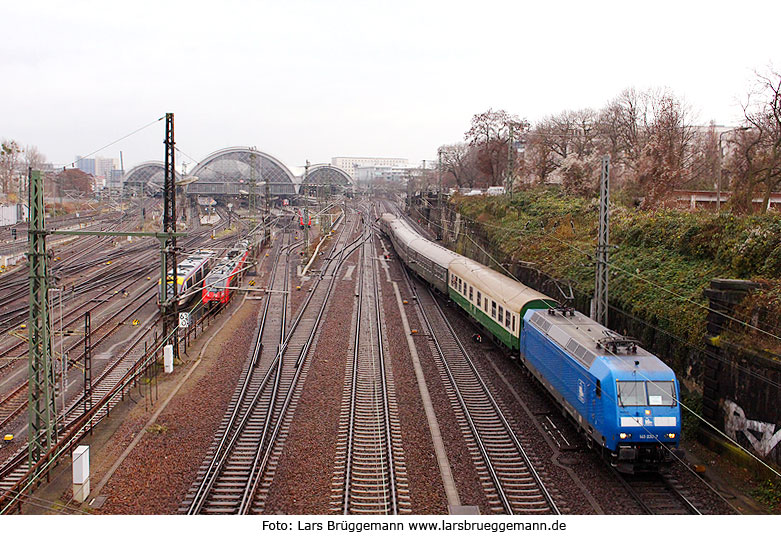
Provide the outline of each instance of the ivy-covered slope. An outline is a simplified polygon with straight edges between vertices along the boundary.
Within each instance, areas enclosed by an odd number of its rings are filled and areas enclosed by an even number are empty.
[[[684,340],[699,345],[704,333],[707,302],[702,293],[712,278],[762,279],[769,283],[769,298],[776,299],[781,285],[781,217],[777,214],[737,216],[730,213],[694,212],[671,209],[644,211],[612,206],[610,217],[610,243],[614,246],[610,254],[610,287],[611,303],[658,326]],[[586,295],[593,294],[594,282],[593,258],[598,226],[598,201],[568,196],[553,188],[540,188],[516,193],[511,201],[506,197],[457,197],[450,201],[466,219],[480,223],[493,244],[515,259],[536,263],[537,268],[555,277],[569,280],[577,290]],[[781,310],[780,300],[762,306]]]

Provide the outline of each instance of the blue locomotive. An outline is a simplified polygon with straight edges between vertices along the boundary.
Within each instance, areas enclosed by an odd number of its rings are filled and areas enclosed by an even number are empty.
[[[679,388],[674,372],[657,357],[641,348],[633,340],[617,335],[579,312],[556,308],[548,310],[529,310],[525,315],[520,341],[520,358],[523,363],[575,421],[585,434],[589,444],[599,446],[610,454],[612,464],[620,471],[628,473],[657,470],[672,460],[672,450],[678,448],[680,433],[680,407],[678,403]]]
[[[672,460],[672,450],[678,448],[680,437],[680,406],[678,402],[679,387],[674,372],[657,357],[638,346],[635,340],[621,336],[572,309],[560,308],[555,300],[468,258],[462,256],[424,238],[402,219],[387,213],[380,218],[380,227],[389,237],[398,255],[409,268],[433,287],[451,299],[524,364],[577,424],[590,444],[609,454],[613,466],[623,472],[655,471]]]

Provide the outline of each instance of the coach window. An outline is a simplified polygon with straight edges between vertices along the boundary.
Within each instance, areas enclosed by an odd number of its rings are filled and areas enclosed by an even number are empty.
[[[469,300],[470,302],[473,301],[473,288],[470,284],[469,289]]]
[[[506,312],[505,319],[505,327],[509,329],[511,324],[511,317],[512,315],[509,310]]]
[[[495,320],[497,312],[496,311],[496,307],[497,305],[495,301],[491,301],[491,315]]]
[[[512,316],[512,327],[511,329],[514,334],[515,331],[515,321],[516,317],[514,313]]]
[[[482,306],[482,298],[481,293],[478,289],[476,294],[477,298],[476,302],[479,308],[480,307]]]
[[[503,320],[503,311],[504,311],[502,306],[499,306],[498,315],[498,321],[500,325],[502,324]]]

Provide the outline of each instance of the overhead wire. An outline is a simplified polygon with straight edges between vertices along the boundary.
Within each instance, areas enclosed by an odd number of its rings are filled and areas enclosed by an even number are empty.
[[[776,475],[781,477],[781,474],[770,466],[713,425],[702,416],[680,400],[676,394],[675,398],[679,405],[703,423],[729,442],[734,445],[740,450],[744,452]],[[470,237],[465,234],[470,240],[496,263],[503,270],[514,280],[519,281],[515,276],[500,263],[499,263],[487,252]],[[626,361],[623,357],[614,353],[609,349],[604,349],[617,358]],[[426,218],[429,223],[443,230],[445,229],[430,220]],[[649,382],[654,382],[647,378],[642,372],[641,375]],[[596,340],[593,337],[589,336],[596,344]]]
[[[86,155],[79,158],[80,161],[94,155],[103,150],[121,141],[126,139],[135,134],[151,126],[166,118],[163,116],[129,133],[109,143]],[[76,166],[78,161],[75,161],[62,167],[65,168],[69,166],[73,167]]]
[[[608,304],[609,308],[642,323],[647,326],[659,331],[696,350],[703,352],[709,356],[725,364],[734,365],[737,369],[746,374],[764,382],[776,388],[781,389],[781,384],[777,383],[768,377],[759,374],[738,364],[733,364],[724,358],[702,346],[696,345],[683,339],[678,336],[627,311],[614,305]],[[512,278],[518,281],[518,279],[479,244],[472,239],[468,234],[464,234],[471,242],[491,259],[494,263],[508,274]],[[574,289],[585,295],[584,291],[575,285]]]
[[[673,337],[694,349],[701,351],[725,364],[733,365],[724,358],[710,351],[704,347],[688,342],[677,336]],[[467,234],[465,234],[466,238],[482,251],[502,270],[514,279],[518,280],[504,265],[499,262],[492,256],[479,244]],[[774,387],[779,388],[779,384],[767,377],[759,374],[739,365],[735,364],[737,369],[769,384]],[[616,306],[608,304],[610,308],[637,320],[641,320],[632,314]],[[664,333],[672,336],[673,334],[652,323],[642,320],[644,324]],[[730,332],[740,335],[740,333],[725,326],[724,331]],[[544,235],[544,237],[552,234],[556,229],[552,229]],[[585,295],[583,291],[576,286],[575,289]],[[437,223],[429,221],[432,225],[437,226]],[[474,223],[474,220],[467,219]]]
[[[677,293],[645,278],[612,262],[607,262],[608,267],[619,271],[632,278],[638,279],[679,299],[695,305],[697,307],[722,316],[727,319],[753,330],[757,331],[775,339],[781,342],[781,337],[728,314],[719,311]],[[576,246],[553,235],[552,230],[544,235],[576,251],[589,259],[594,259],[594,254],[587,252]],[[461,218],[474,224],[501,230],[510,230],[506,227],[487,223],[482,223],[468,217],[461,215]],[[521,235],[525,233],[532,234],[533,232],[525,230],[513,230],[509,233]],[[444,231],[444,227],[428,220],[431,224]]]
[[[657,443],[661,445],[663,449],[664,449],[670,453],[672,457],[682,464],[694,475],[699,479],[718,496],[726,503],[735,509],[725,497],[711,485],[705,481],[702,477],[698,475],[683,461],[677,455],[674,451],[667,446],[660,440],[656,438]],[[677,394],[673,394],[673,398],[677,403],[681,404],[677,397]],[[646,432],[650,432],[645,425],[640,425]],[[618,403],[615,399],[611,397],[612,402],[617,405]],[[608,349],[604,349],[617,357],[618,357]],[[603,391],[603,394],[608,395],[607,392]],[[645,381],[652,382],[649,378]],[[513,276],[513,279],[518,279]],[[569,320],[570,324],[573,321]],[[565,315],[564,319],[567,320]],[[486,254],[490,256],[486,251]]]

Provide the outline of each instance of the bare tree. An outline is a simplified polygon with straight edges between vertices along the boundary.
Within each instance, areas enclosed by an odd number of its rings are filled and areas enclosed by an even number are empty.
[[[589,109],[574,111],[570,110],[545,118],[533,128],[529,137],[530,143],[530,170],[542,182],[566,161],[571,172],[576,160],[585,160],[594,152],[597,133],[596,126],[596,113]]]
[[[53,178],[58,186],[58,190],[60,197],[64,193],[73,192],[79,195],[91,194],[93,190],[93,186],[94,178],[90,175],[76,168],[69,168],[61,171]]]
[[[610,154],[613,163],[619,163],[633,170],[639,158],[642,141],[642,132],[641,125],[645,122],[646,108],[643,96],[633,88],[625,90],[608,104],[599,114],[598,133],[603,142],[603,150]]]
[[[46,161],[46,157],[40,152],[36,146],[32,145],[27,145],[24,150],[24,160],[25,168],[40,169],[42,168]]]
[[[514,139],[520,139],[529,128],[529,122],[503,110],[494,111],[490,109],[484,113],[473,115],[471,128],[465,134],[465,139],[468,145],[477,150],[477,167],[493,185],[501,184],[507,168],[510,133],[512,129]]]
[[[645,93],[646,112],[643,117],[644,121],[642,128],[645,134],[636,167],[634,181],[644,197],[643,207],[654,207],[664,202],[674,189],[688,181],[691,161],[691,146],[695,131],[688,120],[686,107],[668,91],[657,93]]]
[[[545,135],[539,133],[535,128],[529,135],[525,155],[525,170],[534,178],[532,179],[541,184],[545,183],[548,178],[557,168],[556,154],[551,148]]]
[[[464,143],[456,143],[439,147],[442,157],[442,166],[444,177],[443,181],[446,185],[458,188],[466,186],[473,187],[478,179],[479,172],[477,168],[477,151],[473,148]]]
[[[719,137],[715,125],[712,121],[706,130],[695,132],[691,147],[692,158],[691,167],[689,175],[689,179],[685,186],[692,189],[703,189],[708,190],[713,189],[719,176],[719,167],[721,163],[719,153]]]
[[[3,192],[6,196],[13,191],[16,169],[19,161],[19,156],[22,151],[18,143],[13,140],[3,140],[0,144],[0,182]]]
[[[761,188],[763,198],[762,213],[767,210],[771,194],[781,185],[781,74],[771,69],[767,74],[757,73],[756,87],[750,92],[747,100],[743,107],[745,120],[744,126],[749,128],[740,132],[736,140],[738,148],[730,162],[735,182],[734,187],[733,205],[736,209],[750,210],[754,193]]]

